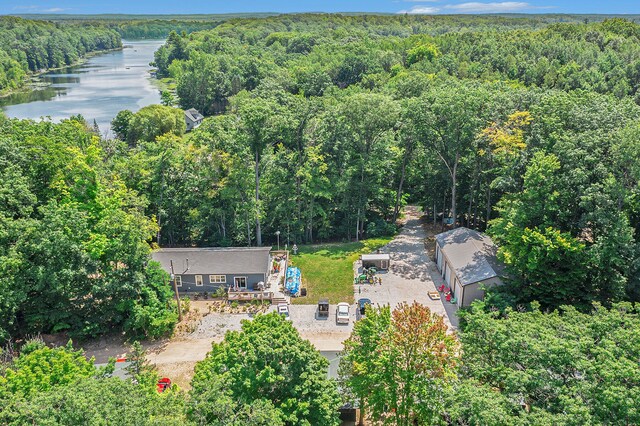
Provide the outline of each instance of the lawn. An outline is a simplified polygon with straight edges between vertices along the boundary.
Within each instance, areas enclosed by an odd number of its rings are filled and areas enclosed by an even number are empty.
[[[307,287],[307,297],[291,298],[293,304],[316,304],[320,298],[328,298],[331,304],[342,302],[354,303],[353,292],[353,262],[358,259],[360,254],[373,252],[391,241],[393,237],[370,239],[358,242],[300,246],[297,255],[290,254],[290,265],[299,267],[302,273],[303,287]]]

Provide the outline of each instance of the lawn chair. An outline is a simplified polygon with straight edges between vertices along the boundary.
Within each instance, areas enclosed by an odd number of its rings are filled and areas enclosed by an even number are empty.
[[[452,298],[451,293],[447,293],[446,296],[445,300],[448,302],[452,302],[451,301]]]
[[[439,292],[443,293],[445,288],[445,286],[443,283],[438,289]]]
[[[450,299],[450,303],[455,304],[457,303],[457,300],[455,296]]]

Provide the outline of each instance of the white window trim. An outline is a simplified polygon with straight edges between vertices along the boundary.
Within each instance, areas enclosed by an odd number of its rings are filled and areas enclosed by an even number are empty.
[[[202,287],[204,285],[203,276],[201,275],[195,275],[195,285],[198,287]],[[200,284],[198,284],[198,276],[200,279]]]
[[[182,277],[179,275],[175,275],[174,278],[177,287],[182,287]]]
[[[209,275],[209,280],[210,284],[226,284],[226,275],[222,275],[218,274],[219,275],[212,274],[214,275]],[[221,280],[217,280],[216,278],[220,278],[221,276]]]
[[[236,279],[240,278],[244,278],[244,283],[245,283],[244,287],[242,287],[239,285],[238,284],[238,288],[243,289],[241,288],[247,289],[248,287],[248,281],[246,276],[234,276],[234,288],[236,284]]]

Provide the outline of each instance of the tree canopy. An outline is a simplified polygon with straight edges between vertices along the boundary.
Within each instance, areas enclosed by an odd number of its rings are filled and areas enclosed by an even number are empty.
[[[271,420],[273,424],[338,425],[337,412],[340,402],[335,383],[327,378],[328,361],[307,341],[301,339],[296,329],[276,313],[256,316],[252,321],[243,320],[242,331],[229,331],[221,343],[214,343],[212,349],[205,360],[197,364],[196,373],[192,382],[192,418],[206,424],[240,424],[251,417],[252,424],[265,425]],[[221,409],[221,403],[232,400],[240,412],[232,414],[231,420],[227,409]]]

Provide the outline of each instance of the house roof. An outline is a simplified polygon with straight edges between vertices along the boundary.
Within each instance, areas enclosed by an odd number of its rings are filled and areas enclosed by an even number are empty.
[[[388,254],[383,254],[377,253],[375,254],[362,254],[361,256],[361,260],[364,261],[390,260],[390,255]]]
[[[152,253],[153,260],[158,261],[164,270],[171,273],[171,262],[172,260],[175,275],[198,274],[252,274],[256,273],[261,274],[266,273],[269,267],[271,247],[222,248],[169,248],[157,250]]]
[[[187,118],[192,121],[195,122],[204,118],[195,108],[190,108],[192,109],[185,110],[184,113]]]
[[[460,282],[464,286],[499,276],[504,266],[497,260],[497,247],[492,241],[490,237],[477,231],[461,227],[436,235],[436,241],[442,251],[448,260]]]

